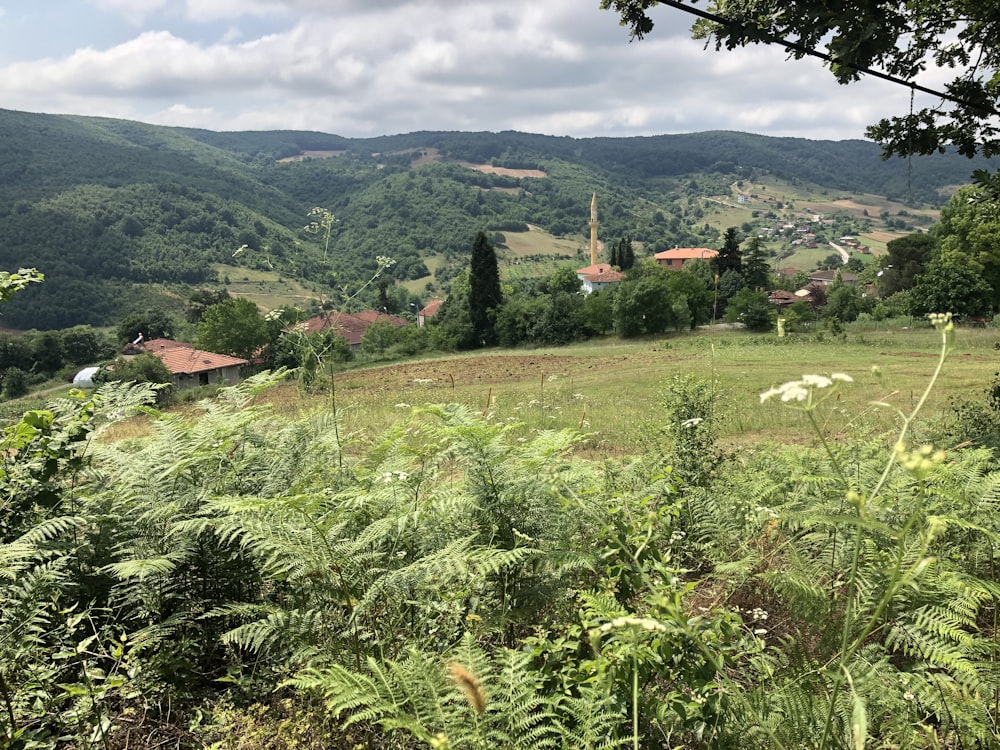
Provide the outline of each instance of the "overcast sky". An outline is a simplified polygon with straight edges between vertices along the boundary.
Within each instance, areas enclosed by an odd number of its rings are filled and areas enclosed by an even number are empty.
[[[663,5],[651,12],[657,27],[643,42],[631,42],[612,11],[601,11],[597,0],[0,0],[0,108],[37,112],[111,116],[161,124],[224,130],[312,129],[352,137],[430,130],[509,130],[568,136],[628,136],[720,130],[822,139],[863,138],[865,126],[884,116],[908,112],[909,91],[878,79],[841,87],[816,60],[788,60],[782,49],[762,47],[719,53],[690,38],[691,16]]]

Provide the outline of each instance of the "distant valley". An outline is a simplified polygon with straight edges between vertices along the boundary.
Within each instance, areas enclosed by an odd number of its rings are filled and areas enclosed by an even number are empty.
[[[763,237],[777,267],[815,268],[835,252],[829,243],[849,235],[872,257],[893,237],[932,226],[941,204],[985,162],[950,154],[884,162],[876,145],[861,141],[827,142],[723,132],[648,137],[575,139],[519,133],[422,132],[365,139],[298,131],[223,133],[101,118],[45,115],[0,110],[0,268],[37,267],[47,278],[4,309],[3,326],[18,329],[112,324],[127,312],[154,306],[179,310],[186,289],[223,286],[267,309],[288,303],[307,309],[338,304],[375,271],[377,255],[395,258],[390,278],[399,294],[422,300],[446,294],[450,280],[466,265],[473,235],[484,229],[499,247],[502,273],[509,282],[547,274],[560,265],[590,262],[584,253],[591,194],[599,195],[601,239],[608,244],[628,235],[644,255],[677,246],[718,246],[727,227]],[[307,230],[314,206],[332,212],[337,219],[328,232]]]

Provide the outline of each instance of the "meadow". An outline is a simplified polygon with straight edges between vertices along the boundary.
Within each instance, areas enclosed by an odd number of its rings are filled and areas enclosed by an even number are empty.
[[[664,388],[673,376],[691,374],[715,384],[719,441],[732,447],[762,442],[803,443],[815,438],[805,414],[760,404],[759,393],[808,373],[844,372],[855,380],[842,390],[823,428],[842,440],[894,431],[899,425],[900,413],[909,413],[921,395],[936,362],[940,338],[932,328],[851,328],[841,337],[795,334],[780,339],[774,334],[755,335],[720,327],[648,340],[602,339],[559,348],[478,352],[353,368],[336,377],[337,408],[348,432],[372,435],[406,416],[412,406],[457,402],[499,419],[521,423],[525,432],[566,427],[592,433],[587,450],[616,454],[641,453],[650,428],[656,426]],[[959,328],[941,376],[922,413],[922,423],[932,425],[950,414],[953,399],[980,399],[997,371],[999,332],[994,329]],[[323,405],[329,395],[304,394],[296,385],[285,384],[268,395],[277,409],[295,412]]]
[[[983,392],[995,383],[996,329],[946,331],[917,326],[775,336],[718,328],[641,341],[602,340],[558,349],[488,351],[354,367],[312,390],[264,373],[197,405],[185,401],[163,413],[149,411],[147,386],[110,386],[94,401],[68,399],[3,434],[7,468],[0,489],[0,520],[8,524],[0,549],[0,631],[13,634],[0,650],[0,740],[26,737],[25,748],[124,747],[248,750],[336,747],[566,749],[686,747],[697,750],[1000,747],[996,557],[999,482],[992,451],[975,449],[973,432],[944,427],[956,400],[981,402],[996,439],[997,403]]]

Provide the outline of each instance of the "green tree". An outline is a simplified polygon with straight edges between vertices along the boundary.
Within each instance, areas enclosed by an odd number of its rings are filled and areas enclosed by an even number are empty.
[[[198,326],[198,345],[205,350],[252,360],[271,339],[267,324],[256,305],[248,299],[231,297],[220,303],[206,309]]]
[[[614,328],[614,313],[613,306],[614,292],[609,290],[595,292],[585,297],[581,311],[581,323],[583,335],[604,335]]]
[[[759,290],[770,290],[772,286],[772,277],[770,265],[767,254],[759,237],[753,236],[749,240],[742,256],[742,273],[749,288]]]
[[[940,220],[934,231],[940,242],[940,256],[949,264],[966,266],[981,276],[991,289],[989,298],[992,308],[1000,308],[1000,215],[995,204],[976,200],[977,190],[968,186],[959,190],[942,210]]]
[[[722,246],[719,250],[717,255],[711,260],[715,273],[721,277],[728,271],[734,271],[741,274],[743,270],[743,263],[739,237],[735,227],[730,227],[725,232]]]
[[[549,294],[561,293],[574,294],[581,291],[581,282],[573,268],[566,266],[561,266],[548,277],[546,284]]]
[[[148,309],[144,311],[132,313],[123,318],[118,327],[116,333],[119,344],[123,344],[133,341],[141,332],[146,340],[158,338],[173,338],[175,330],[175,323],[172,317],[161,309]]]
[[[29,376],[27,372],[18,367],[10,367],[2,371],[2,379],[0,379],[0,385],[2,385],[2,393],[5,398],[12,399],[20,397],[28,392],[29,382]]]
[[[866,305],[860,288],[856,285],[837,283],[830,287],[827,296],[827,301],[824,310],[824,315],[828,318],[835,318],[842,322],[851,322],[857,319],[858,315],[865,311]]]
[[[65,361],[71,364],[78,365],[91,364],[114,356],[117,348],[109,336],[91,326],[81,325],[61,331],[60,336],[61,345]]]
[[[7,303],[15,293],[23,289],[30,283],[38,283],[44,281],[44,275],[40,273],[34,268],[22,268],[13,273],[4,271],[0,271],[0,303]]]
[[[470,265],[469,290],[467,301],[474,338],[483,345],[491,345],[496,343],[495,321],[497,313],[503,302],[496,251],[484,232],[479,231],[474,240]]]
[[[111,382],[126,382],[147,383],[164,386],[157,391],[156,401],[162,405],[170,402],[173,395],[173,376],[161,359],[151,353],[143,353],[136,356],[119,356],[112,363],[101,368],[93,377],[95,385]]]
[[[627,236],[623,240],[619,252],[619,262],[621,271],[626,271],[632,268],[636,262],[636,258],[631,237]]]
[[[691,329],[709,322],[711,318],[714,293],[707,288],[700,277],[685,270],[669,273],[667,280],[668,293],[674,301],[674,309],[677,320],[675,324],[679,326],[682,321]],[[678,303],[683,304],[683,311]]]
[[[656,334],[663,333],[675,324],[676,318],[672,303],[668,281],[664,275],[650,273],[622,282],[616,289],[613,308],[616,329],[620,336],[627,338],[648,334]]]
[[[910,291],[911,314],[921,316],[936,312],[950,312],[959,317],[978,317],[990,314],[994,309],[991,302],[993,290],[977,271],[965,263],[954,263],[942,258],[931,263],[923,274],[917,278],[916,282]]]
[[[203,314],[206,309],[211,306],[222,302],[229,297],[228,291],[224,288],[213,289],[207,288],[201,288],[193,290],[188,298],[185,308],[185,315],[188,322],[196,324],[200,321]]]
[[[742,289],[731,298],[726,309],[725,318],[728,323],[742,323],[748,330],[757,331],[764,331],[771,330],[775,324],[775,311],[769,306],[766,292]]]
[[[880,293],[886,297],[903,290],[910,289],[932,260],[937,248],[938,241],[934,236],[923,233],[917,233],[894,239],[887,243],[887,256],[877,277]]]

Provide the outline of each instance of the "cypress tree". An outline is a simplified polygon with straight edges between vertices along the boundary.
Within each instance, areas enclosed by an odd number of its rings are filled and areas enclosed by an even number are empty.
[[[471,322],[476,340],[486,346],[496,343],[495,322],[495,312],[502,303],[502,296],[496,252],[485,233],[480,231],[476,236],[473,246],[470,268],[469,310]]]
[[[623,239],[621,248],[619,252],[619,263],[621,271],[625,271],[633,267],[635,262],[635,255],[631,238],[627,236]]]

